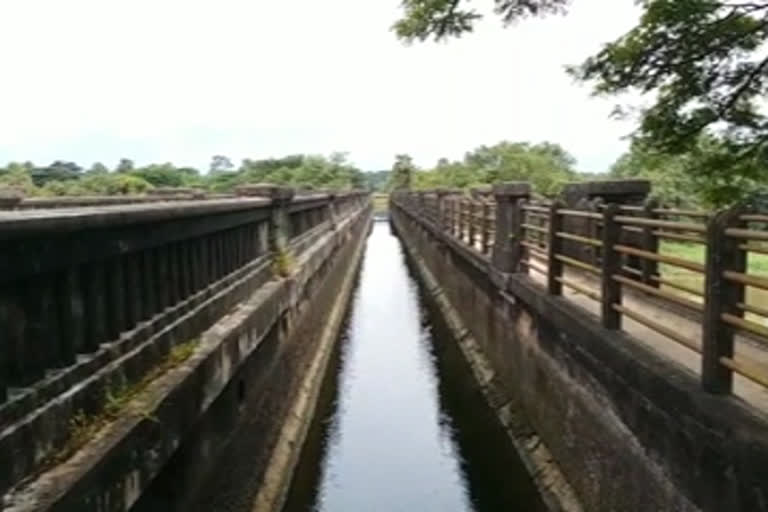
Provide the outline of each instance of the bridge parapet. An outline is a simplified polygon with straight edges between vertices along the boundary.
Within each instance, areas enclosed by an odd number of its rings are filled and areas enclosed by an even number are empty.
[[[716,213],[663,206],[646,199],[646,185],[631,183],[628,192],[615,183],[582,187],[586,192],[576,203],[559,198],[549,201],[499,198],[490,213],[481,210],[482,203],[463,194],[443,197],[432,214],[427,193],[425,206],[415,193],[400,191],[392,196],[393,222],[413,255],[432,277],[427,289],[451,305],[444,307],[459,336],[480,345],[493,368],[493,397],[509,394],[519,401],[589,510],[751,510],[760,508],[768,491],[759,469],[768,459],[768,350],[768,324],[766,259],[768,252],[768,211],[756,201]],[[524,184],[497,187],[524,194]],[[505,388],[497,390],[495,381],[505,382]],[[585,465],[595,472],[584,476]]]
[[[282,236],[285,250],[299,252],[320,234],[332,230],[331,211],[342,220],[360,211],[368,202],[368,192],[356,191],[295,196],[289,188],[273,188],[271,197],[246,197],[39,210],[0,211],[0,461],[0,494],[42,465],[68,441],[72,419],[79,414],[92,415],[103,408],[110,391],[135,384],[177,346],[190,341],[274,275],[275,270],[263,264],[276,256],[271,241]],[[46,406],[59,400],[59,407]]]

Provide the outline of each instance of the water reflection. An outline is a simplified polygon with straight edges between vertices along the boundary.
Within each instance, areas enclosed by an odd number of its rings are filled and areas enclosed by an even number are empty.
[[[323,390],[323,409],[312,429],[285,510],[329,512],[364,511],[455,511],[542,510],[531,484],[512,452],[508,442],[482,404],[482,398],[469,388],[466,372],[455,346],[445,340],[441,326],[430,323],[415,281],[409,274],[399,242],[390,232],[388,224],[377,223],[369,240],[340,355],[337,375],[331,375]]]

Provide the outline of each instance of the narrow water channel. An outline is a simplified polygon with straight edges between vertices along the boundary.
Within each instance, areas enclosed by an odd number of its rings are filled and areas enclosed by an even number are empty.
[[[544,510],[530,480],[507,439],[472,386],[467,369],[442,327],[431,320],[414,278],[409,273],[402,247],[386,222],[377,222],[369,239],[360,277],[334,371],[324,384],[322,407],[312,428],[284,511],[294,512],[499,511],[514,510],[530,512]]]

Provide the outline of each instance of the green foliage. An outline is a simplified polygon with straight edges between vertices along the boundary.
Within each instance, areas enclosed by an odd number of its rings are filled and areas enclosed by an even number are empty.
[[[390,179],[391,170],[382,170],[380,171],[376,171],[366,172],[363,174],[364,186],[367,190],[378,192],[385,192]]]
[[[99,162],[95,162],[87,172],[86,170],[86,174],[90,175],[99,174],[105,174],[109,172],[109,170],[106,166]]]
[[[30,172],[32,168],[31,164],[28,166],[24,164],[11,163],[8,167],[0,170],[0,187],[8,187],[20,190],[26,195],[34,195],[37,189],[32,179]]]
[[[389,186],[390,190],[407,189],[411,188],[414,174],[416,170],[411,157],[405,154],[400,154],[395,156],[395,161],[390,176],[390,181]]]
[[[221,155],[213,155],[211,163],[209,167],[209,172],[213,173],[233,170],[234,166],[232,162],[228,157]]]
[[[596,92],[611,94],[634,90],[656,93],[655,104],[643,112],[638,134],[645,144],[663,152],[678,153],[694,150],[698,146],[699,135],[706,131],[722,143],[726,143],[730,161],[740,160],[747,155],[765,157],[762,147],[768,136],[768,124],[755,101],[768,92],[768,57],[758,51],[768,37],[768,1],[740,3],[710,0],[652,0],[644,3],[645,9],[639,25],[617,40],[607,45],[597,54],[571,72],[580,79],[594,81]]]
[[[119,173],[126,173],[130,172],[134,170],[134,162],[130,159],[122,158],[118,164],[117,168],[115,170]]]
[[[141,178],[127,174],[107,173],[109,174],[90,174],[76,181],[71,180],[66,182],[56,181],[46,183],[42,188],[37,191],[38,195],[52,196],[131,195],[141,194],[152,188],[151,184]]]
[[[56,161],[46,167],[37,167],[30,170],[29,173],[35,185],[39,187],[43,186],[47,183],[55,181],[62,181],[77,180],[80,176],[83,169],[73,162]]]
[[[479,185],[513,181],[527,181],[532,183],[534,190],[541,194],[549,196],[557,194],[565,183],[578,180],[578,174],[574,171],[575,159],[557,144],[545,143],[533,145],[523,142],[510,142],[504,141],[492,146],[482,146],[466,154],[463,161],[450,162],[442,158],[434,169],[414,173],[414,188],[430,188],[437,187],[464,188]]]
[[[403,0],[404,17],[394,24],[393,29],[399,37],[407,41],[419,40],[423,41],[431,37],[437,40],[460,35],[466,32],[471,32],[475,23],[483,17],[476,10],[469,8],[470,0]],[[494,0],[494,11],[508,24],[522,17],[538,15],[562,11],[569,0]]]
[[[670,194],[676,189],[680,195],[711,205],[728,204],[765,185],[768,160],[768,119],[763,100],[768,92],[768,55],[765,50],[768,33],[768,0],[741,2],[725,0],[644,0],[638,2],[644,10],[638,25],[569,71],[578,80],[593,82],[596,94],[614,95],[632,91],[654,99],[649,107],[639,110],[639,125],[634,137],[643,155],[631,155],[618,164],[620,173],[643,173],[652,177],[664,194]],[[403,0],[404,17],[393,26],[397,35],[406,41],[449,38],[471,31],[480,14],[467,7],[471,0]],[[545,14],[562,10],[568,2],[564,0],[495,0],[495,11],[507,22],[529,15]],[[633,109],[626,106],[615,109],[618,115],[633,113]],[[651,166],[642,172],[636,168],[641,164]]]
[[[345,153],[333,153],[329,157],[309,155],[294,155],[278,159],[254,160],[246,159],[238,170],[228,170],[229,159],[220,155],[213,158],[217,171],[202,176],[198,170],[190,167],[176,167],[170,163],[149,165],[137,168],[131,160],[122,159],[114,173],[101,164],[96,162],[86,173],[74,163],[57,161],[47,167],[37,167],[28,162],[23,164],[13,163],[4,168],[0,167],[0,186],[14,187],[24,191],[25,195],[66,196],[141,194],[154,187],[194,187],[220,192],[231,192],[237,185],[262,182],[290,185],[305,188],[335,188],[339,189],[360,188],[366,186],[366,178],[361,171],[347,162]]]
[[[186,187],[196,185],[201,182],[199,173],[196,169],[190,168],[176,168],[170,162],[163,164],[153,164],[128,172],[129,175],[139,178],[155,187]]]
[[[272,265],[275,276],[280,277],[289,277],[293,272],[296,265],[295,258],[291,252],[286,249],[276,251],[273,255],[273,261]]]
[[[221,192],[230,191],[240,184],[260,183],[271,183],[298,186],[304,188],[334,188],[338,189],[359,188],[364,186],[364,177],[361,171],[347,162],[345,153],[334,153],[328,157],[313,155],[292,155],[277,159],[252,160],[244,159],[238,171],[225,171],[209,174],[206,184],[212,190]]]
[[[631,146],[630,150],[619,158],[612,167],[610,173],[613,178],[642,178],[649,179],[653,184],[653,193],[663,204],[682,206],[696,203],[699,201],[690,175],[686,174],[687,163],[685,156],[673,156],[660,153],[635,142]]]
[[[750,159],[734,162],[729,147],[719,140],[711,137],[701,137],[689,152],[682,154],[674,154],[664,153],[649,147],[638,141],[634,142],[629,152],[618,159],[610,173],[617,178],[637,177],[650,179],[653,184],[654,192],[665,204],[692,205],[707,208],[717,208],[735,203],[768,186],[768,176]]]

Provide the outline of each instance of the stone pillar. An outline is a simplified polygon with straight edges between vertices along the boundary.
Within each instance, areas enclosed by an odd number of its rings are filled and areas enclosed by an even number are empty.
[[[425,205],[426,197],[426,192],[423,190],[415,191],[417,203],[417,212],[420,217],[424,218],[426,209],[426,203]]]
[[[239,196],[260,197],[271,199],[272,203],[269,232],[269,249],[274,252],[282,252],[286,247],[290,231],[288,211],[288,206],[291,202],[295,194],[295,190],[290,187],[286,187],[270,184],[255,184],[238,187],[236,191]]]
[[[512,273],[517,271],[521,252],[521,248],[519,236],[521,225],[523,221],[522,211],[519,206],[519,201],[529,199],[531,192],[530,184],[526,182],[515,182],[494,185],[493,194],[496,201],[495,239],[491,259],[493,268],[497,271],[503,273]]]
[[[442,231],[447,231],[448,222],[447,221],[447,210],[446,205],[444,199],[452,192],[448,189],[444,188],[439,188],[434,191],[437,197],[438,218],[437,219],[438,228]]]
[[[328,193],[328,201],[327,216],[330,223],[330,229],[335,230],[337,226],[338,219],[337,218],[337,208],[336,204],[337,200],[337,196],[336,193],[332,191]]]
[[[4,187],[0,187],[0,210],[13,210],[23,201],[24,197],[23,191],[14,188]]]

